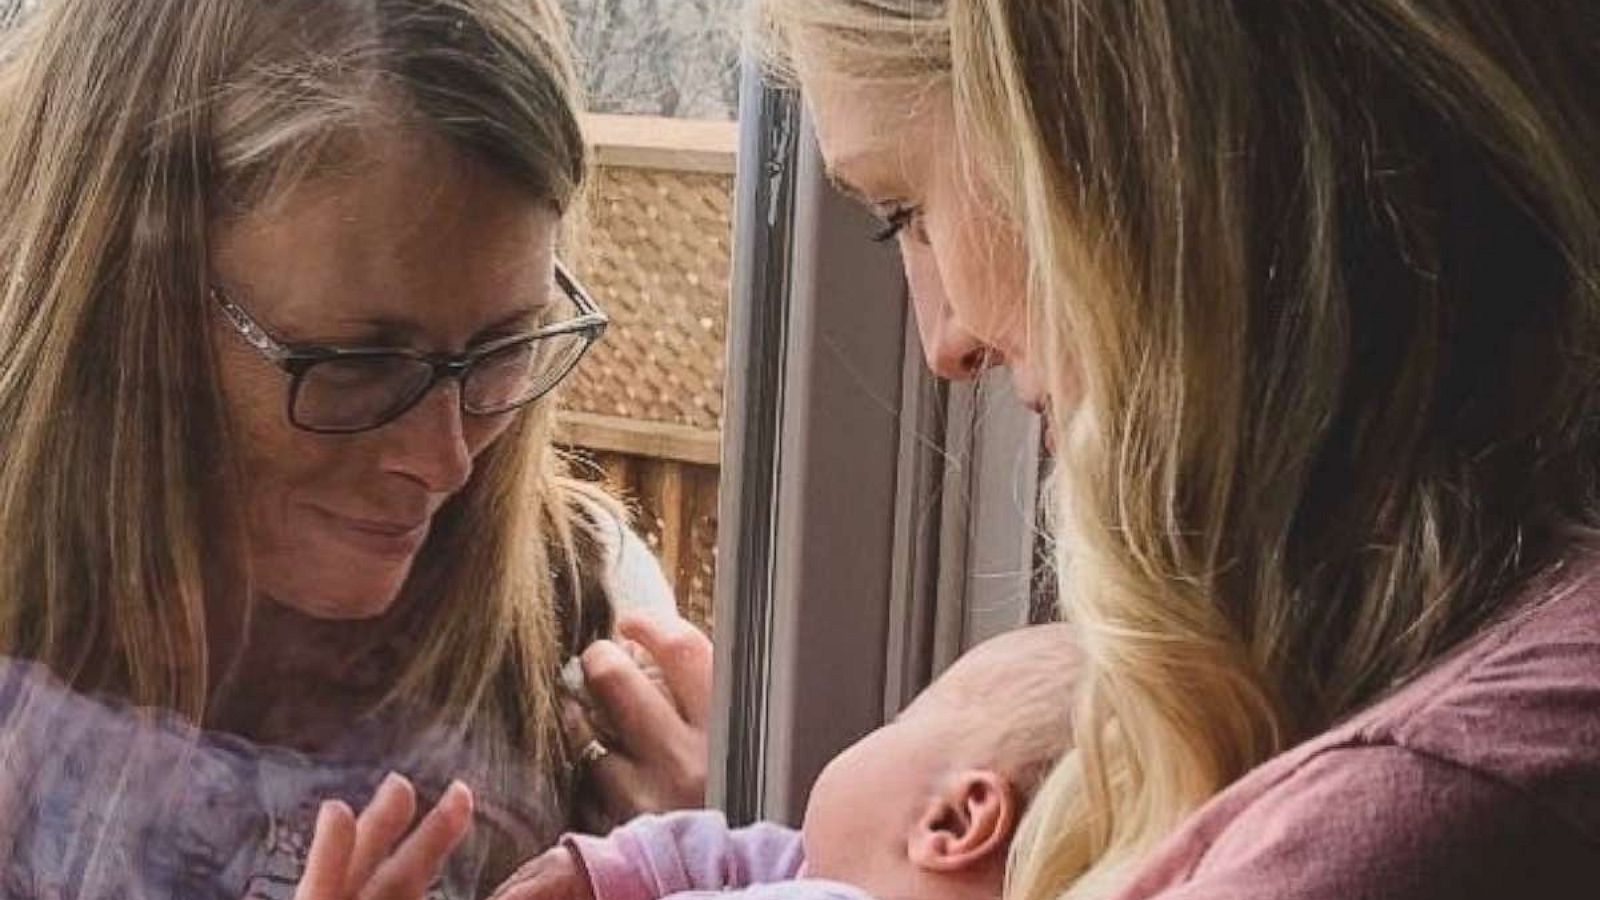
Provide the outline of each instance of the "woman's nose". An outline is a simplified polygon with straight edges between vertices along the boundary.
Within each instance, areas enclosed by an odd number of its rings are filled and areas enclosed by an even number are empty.
[[[965,329],[945,311],[941,310],[928,321],[924,321],[921,329],[925,356],[929,367],[937,377],[955,381],[969,380],[978,376],[986,366],[990,355],[988,346]]]
[[[936,376],[949,380],[969,380],[978,376],[990,361],[991,348],[965,327],[954,313],[941,275],[927,255],[906,256],[904,263],[913,311],[928,367]]]
[[[454,379],[445,379],[428,392],[415,407],[382,429],[386,440],[384,466],[386,470],[404,475],[418,482],[432,494],[451,494],[463,487],[471,474],[473,459],[466,439],[460,395],[460,383]]]
[[[931,357],[931,368],[938,377],[954,381],[965,381],[978,377],[986,367],[989,356],[987,347],[971,339],[962,341],[951,341],[940,345],[935,355]]]

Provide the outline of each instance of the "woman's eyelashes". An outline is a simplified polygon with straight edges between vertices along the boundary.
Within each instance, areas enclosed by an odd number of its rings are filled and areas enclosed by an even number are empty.
[[[885,243],[899,237],[906,229],[914,224],[920,212],[920,208],[911,206],[897,206],[881,217],[883,225],[871,238],[874,242]]]

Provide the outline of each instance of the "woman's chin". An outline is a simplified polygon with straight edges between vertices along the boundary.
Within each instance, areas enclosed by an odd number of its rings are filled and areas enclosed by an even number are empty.
[[[404,564],[387,567],[370,567],[384,571],[357,572],[347,570],[323,579],[295,578],[296,584],[262,585],[262,592],[280,604],[307,616],[324,620],[357,621],[378,618],[392,609],[399,596],[410,569],[409,561]]]

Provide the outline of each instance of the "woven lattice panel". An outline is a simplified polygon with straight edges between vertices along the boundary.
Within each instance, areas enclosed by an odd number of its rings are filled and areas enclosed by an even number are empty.
[[[598,171],[591,213],[591,228],[577,263],[578,272],[612,320],[611,328],[575,373],[562,401],[568,409],[642,421],[667,422],[716,431],[720,425],[724,372],[724,341],[731,260],[732,176],[609,166]]]
[[[660,561],[663,571],[675,591],[681,614],[710,635],[713,623],[712,598],[715,577],[719,476],[717,467],[577,447],[574,471],[577,476],[602,482],[613,495],[623,500],[632,513],[633,526]]]

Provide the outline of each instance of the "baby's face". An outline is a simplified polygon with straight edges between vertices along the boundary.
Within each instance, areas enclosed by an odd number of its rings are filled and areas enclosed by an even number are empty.
[[[830,761],[813,786],[802,827],[808,875],[867,886],[884,861],[904,858],[906,838],[944,774],[954,770],[960,761],[951,748],[964,719],[936,683],[895,719],[864,737]]]
[[[990,737],[999,730],[985,725],[1014,712],[1003,706],[1007,686],[1018,666],[1028,664],[1026,641],[1038,639],[1031,630],[990,640],[962,656],[893,721],[872,732],[832,760],[814,784],[802,827],[809,875],[852,883],[871,889],[873,876],[882,877],[884,865],[905,864],[908,840],[948,778],[973,767],[988,768],[994,763]]]
[[[928,840],[961,828],[963,803],[974,802],[971,785],[1003,783],[1010,799],[1018,766],[1033,765],[1065,751],[1071,732],[1068,699],[1076,677],[1077,657],[1070,627],[1056,624],[1032,626],[998,636],[965,653],[894,721],[869,734],[832,760],[815,782],[802,828],[809,876],[848,882],[880,895],[904,894],[907,884],[915,885],[912,895],[928,898],[939,882],[908,880],[903,876],[933,873],[994,876],[996,893],[1004,873],[1003,858],[970,856],[956,868],[910,861],[911,847],[950,846],[949,841]],[[1012,825],[1005,824],[1003,840],[1009,843]]]

